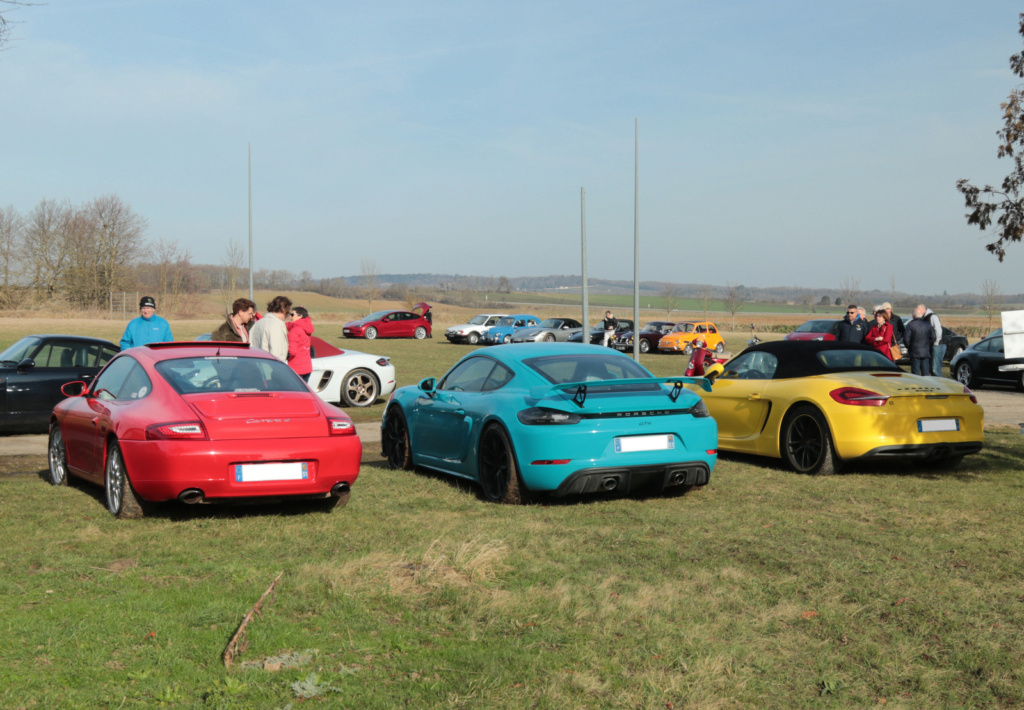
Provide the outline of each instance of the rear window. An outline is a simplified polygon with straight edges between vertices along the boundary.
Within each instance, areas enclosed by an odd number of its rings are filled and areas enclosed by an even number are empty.
[[[180,394],[228,392],[308,392],[307,386],[286,364],[278,360],[250,357],[210,356],[172,359],[156,363],[155,368],[166,381]]]
[[[816,357],[826,369],[837,371],[866,370],[900,370],[893,362],[878,352],[866,350],[824,350],[817,353]]]
[[[652,378],[651,373],[630,358],[610,355],[567,355],[532,358],[524,360],[523,363],[553,384],[561,384],[581,382],[588,383],[589,392],[600,392],[599,382],[603,381],[629,379]],[[617,386],[614,391],[632,391],[657,390],[661,387],[656,384],[639,384],[634,387],[622,388]]]

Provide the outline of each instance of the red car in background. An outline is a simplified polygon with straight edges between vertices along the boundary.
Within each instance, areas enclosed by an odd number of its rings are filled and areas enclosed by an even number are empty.
[[[432,317],[429,303],[418,303],[411,311],[393,310],[384,310],[376,312],[357,320],[346,323],[343,327],[343,336],[353,338],[365,338],[369,340],[377,338],[408,338],[424,339],[432,336]]]
[[[53,485],[66,485],[70,474],[105,487],[107,509],[118,518],[141,518],[150,503],[177,499],[185,503],[220,502],[235,499],[314,499],[329,509],[345,504],[358,474],[362,446],[350,417],[341,410],[322,401],[285,363],[244,343],[206,342],[155,343],[119,353],[87,387],[80,381],[63,386],[68,398],[56,405],[51,418],[48,451],[50,480]]]
[[[786,335],[783,340],[804,340],[833,341],[836,339],[836,335],[840,321],[835,319],[817,319],[807,321],[801,325],[794,331]]]

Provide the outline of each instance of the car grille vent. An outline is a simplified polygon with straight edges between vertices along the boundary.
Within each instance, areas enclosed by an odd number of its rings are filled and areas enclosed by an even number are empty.
[[[315,391],[319,392],[323,391],[329,383],[333,375],[333,371],[328,370],[323,373]]]
[[[635,418],[643,417],[644,418],[662,416],[690,414],[691,408],[685,409],[673,409],[651,410],[616,412],[586,413],[581,413],[582,419],[612,419]]]

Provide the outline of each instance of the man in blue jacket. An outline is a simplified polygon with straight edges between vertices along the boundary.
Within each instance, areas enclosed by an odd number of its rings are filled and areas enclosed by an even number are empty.
[[[155,315],[156,307],[155,299],[150,296],[145,296],[140,301],[140,316],[130,321],[127,325],[119,345],[123,350],[152,343],[169,342],[174,339],[168,322],[160,316]]]

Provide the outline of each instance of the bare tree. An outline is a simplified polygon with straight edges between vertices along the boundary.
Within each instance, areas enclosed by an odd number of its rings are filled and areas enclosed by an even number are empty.
[[[23,235],[22,251],[26,256],[26,266],[29,270],[31,285],[51,300],[54,297],[66,275],[70,259],[70,247],[64,227],[72,210],[70,204],[44,199],[29,213]]]
[[[230,239],[226,245],[224,255],[221,262],[225,269],[224,274],[228,292],[227,297],[232,300],[234,299],[238,283],[242,276],[244,268],[244,264],[246,253],[244,248],[241,243],[234,239]]]
[[[95,295],[96,302],[104,302],[107,292],[119,290],[125,287],[128,275],[138,260],[144,247],[143,236],[147,227],[147,220],[136,213],[116,195],[111,194],[94,199],[87,207],[88,217],[95,222],[92,247],[95,251],[98,265],[98,282]]]
[[[982,285],[983,306],[988,316],[988,329],[991,331],[995,314],[998,312],[997,303],[1001,294],[1001,290],[995,280],[986,279]]]
[[[10,17],[10,12],[17,6],[30,6],[38,3],[29,2],[22,0],[0,0],[0,51],[10,38],[11,26],[14,22]]]
[[[704,319],[707,319],[712,299],[712,290],[710,286],[702,283],[697,289],[698,300],[701,305]]]
[[[840,297],[844,305],[848,305],[856,303],[858,297],[860,292],[860,284],[859,280],[852,276],[848,276],[839,283]]]
[[[0,307],[7,307],[12,301],[10,290],[13,281],[20,272],[21,253],[20,248],[23,239],[24,221],[23,217],[14,209],[13,204],[0,211],[0,282]]]
[[[372,308],[373,301],[379,297],[380,287],[379,277],[381,272],[380,267],[374,259],[362,259],[360,266],[360,280],[365,298],[367,299],[370,312]]]
[[[671,316],[671,312],[677,308],[681,296],[679,287],[672,283],[667,283],[660,288],[659,295],[665,306],[667,315]]]
[[[737,312],[742,308],[743,300],[740,288],[728,281],[726,285],[727,288],[726,293],[725,304],[727,309],[730,313],[732,321],[732,330],[735,331],[735,317]]]

